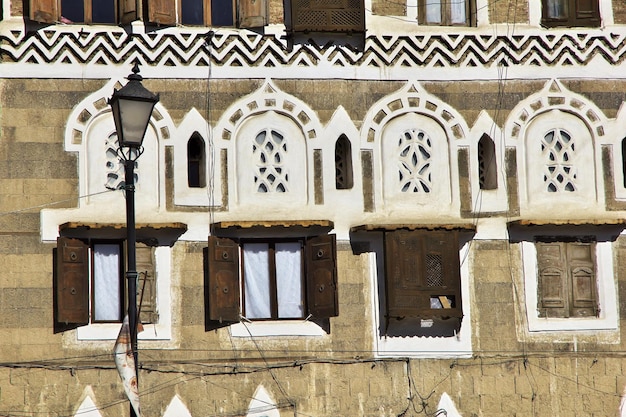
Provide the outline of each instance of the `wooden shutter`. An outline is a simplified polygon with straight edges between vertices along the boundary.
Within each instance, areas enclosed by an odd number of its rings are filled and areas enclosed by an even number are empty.
[[[297,32],[365,32],[365,10],[363,0],[289,0],[291,8],[291,30]]]
[[[147,0],[148,14],[148,18],[150,23],[155,23],[159,25],[176,25],[176,4],[174,0]]]
[[[118,22],[123,25],[129,24],[134,21],[138,19],[138,13],[137,0],[118,0]]]
[[[239,10],[239,28],[249,28],[262,27],[267,25],[268,17],[268,0],[239,0],[238,4]]]
[[[208,320],[223,322],[238,322],[240,317],[240,292],[239,269],[239,248],[236,242],[227,238],[220,238],[213,236],[209,236],[209,242],[207,266],[208,270],[206,275],[208,281],[207,290],[208,312]]]
[[[337,283],[336,260],[336,237],[333,233],[332,235],[324,235],[308,239],[306,243],[306,281],[308,312],[315,318],[325,318],[338,316],[338,302]]]
[[[595,250],[595,243],[570,242],[568,245],[568,259],[569,271],[571,279],[572,298],[571,316],[576,317],[592,317],[597,315],[597,296],[595,266],[594,256]]]
[[[138,274],[138,296],[140,319],[140,323],[158,323],[158,315],[156,287],[157,286],[156,271],[154,253],[154,248],[139,242],[136,245],[136,267]]]
[[[56,23],[59,19],[59,5],[58,0],[30,0],[30,9],[29,18],[34,21],[45,23]]]
[[[460,267],[458,251],[458,231],[412,231],[398,230],[385,233],[385,257],[386,297],[388,318],[416,317],[421,318],[437,318],[462,317],[462,305],[460,285]]]
[[[568,317],[567,296],[567,284],[565,242],[538,242],[536,245],[537,252],[538,272],[538,305],[540,317]]]
[[[57,242],[55,283],[53,283],[55,294],[55,323],[84,325],[89,323],[89,275],[88,246],[80,240],[63,237],[58,237]]]
[[[575,22],[576,26],[588,26],[595,27],[600,25],[599,0],[574,0],[574,9],[569,12],[575,15]]]

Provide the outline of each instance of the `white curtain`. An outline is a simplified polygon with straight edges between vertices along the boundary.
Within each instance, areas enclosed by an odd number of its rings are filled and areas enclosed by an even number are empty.
[[[94,270],[93,283],[93,305],[94,315],[93,319],[96,321],[121,321],[121,301],[120,296],[121,292],[120,267],[120,246],[116,244],[97,244],[93,246],[94,255],[93,266]]]
[[[299,242],[277,243],[275,247],[276,267],[276,272],[279,318],[303,318],[302,290],[301,267],[301,251]]]
[[[568,13],[567,6],[567,2],[563,0],[548,0],[548,17],[551,18],[562,18],[560,19],[566,18]]]
[[[466,4],[465,0],[448,0],[451,1],[451,24],[466,24]]]
[[[249,243],[243,245],[244,267],[245,310],[246,317],[251,319],[260,318],[267,318],[271,317],[270,301],[270,296],[268,251],[269,245],[265,243]]]
[[[425,19],[427,23],[441,23],[441,0],[426,0],[426,14]]]

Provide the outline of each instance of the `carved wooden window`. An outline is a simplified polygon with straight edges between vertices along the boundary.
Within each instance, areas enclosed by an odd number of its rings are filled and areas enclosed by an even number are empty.
[[[577,167],[572,163],[576,149],[575,139],[564,129],[557,128],[552,130],[545,134],[541,143],[541,150],[543,159],[545,163],[543,176],[543,180],[547,191],[555,193],[560,192],[573,192],[577,190]]]
[[[542,0],[542,25],[549,27],[556,27],[560,26],[571,27],[581,26],[590,27],[599,27],[601,22],[599,8],[599,0]]]
[[[432,190],[432,174],[433,144],[431,138],[424,131],[417,129],[411,129],[404,132],[398,140],[397,153],[398,151],[398,187],[401,192],[414,193],[430,193]]]
[[[325,318],[338,316],[336,270],[336,244],[334,235],[324,235],[317,237],[298,239],[243,239],[239,242],[226,238],[209,237],[207,282],[208,320],[222,322],[238,322],[240,314],[251,320],[303,319],[310,315],[315,318]]]
[[[387,315],[388,319],[418,318],[422,319],[443,318],[462,318],[459,249],[459,237],[457,231],[397,230],[385,233],[385,267]]]
[[[475,25],[475,17],[476,9],[474,0],[440,1],[442,0],[419,0],[418,7],[418,23],[426,25],[459,26],[468,26]]]
[[[187,143],[187,158],[188,186],[192,188],[202,188],[206,187],[206,152],[204,140],[196,133],[194,133]]]
[[[252,27],[261,27],[268,24],[268,0],[147,0],[149,22],[164,25],[173,25],[177,24],[207,26],[235,26],[243,28]],[[178,22],[176,15],[178,9]]]
[[[288,30],[294,32],[342,32],[346,33],[359,32],[365,32],[365,8],[363,0],[287,0],[285,3],[289,11],[287,25]]]
[[[85,325],[90,323],[113,322],[121,322],[127,308],[126,295],[126,281],[124,272],[125,256],[123,241],[105,241],[97,240],[86,242],[82,240],[64,237],[60,237],[57,241],[55,277],[55,322],[66,324]],[[144,323],[154,323],[158,321],[156,298],[156,272],[154,258],[154,248],[137,242],[136,253],[137,264],[140,320]]]
[[[351,143],[345,135],[341,135],[335,144],[335,159],[336,189],[351,189],[353,186],[352,156]]]
[[[68,24],[75,23],[126,24],[137,19],[137,0],[30,0],[29,4],[29,8],[30,19],[36,21],[44,23],[61,23]]]
[[[598,311],[595,254],[596,243],[587,241],[576,242],[546,241],[536,243],[538,270],[538,309],[540,317],[597,317]]]
[[[254,181],[257,192],[262,193],[285,193],[289,191],[289,173],[285,163],[288,156],[288,144],[286,138],[280,133],[272,129],[267,129],[258,133],[252,145],[252,156],[255,162],[254,171],[255,169]]]
[[[495,146],[494,141],[486,134],[480,138],[478,145],[478,157],[479,179],[479,185],[481,190],[492,190],[497,188],[497,168]]]

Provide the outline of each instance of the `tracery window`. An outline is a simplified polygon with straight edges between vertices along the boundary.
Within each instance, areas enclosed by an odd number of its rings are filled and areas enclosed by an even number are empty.
[[[252,150],[253,158],[256,163],[254,181],[257,192],[262,193],[285,193],[289,191],[289,174],[285,164],[285,159],[288,151],[287,142],[283,135],[272,129],[267,129],[258,133],[252,145]]]
[[[545,163],[544,175],[543,180],[548,192],[560,192],[564,191],[571,192],[576,191],[577,171],[572,162],[575,152],[575,142],[570,134],[566,131],[559,128],[555,128],[546,133],[541,143],[541,150]]]
[[[400,137],[398,141],[398,154],[399,158],[398,169],[398,184],[400,191],[414,193],[430,193],[432,190],[432,171],[431,162],[433,149],[431,139],[424,131],[417,129],[411,129],[405,131]]]

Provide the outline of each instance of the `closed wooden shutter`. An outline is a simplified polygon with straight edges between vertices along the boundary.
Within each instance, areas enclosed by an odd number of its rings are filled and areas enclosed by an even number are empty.
[[[223,322],[238,322],[240,317],[240,292],[239,269],[239,248],[236,242],[227,238],[220,238],[213,236],[209,236],[209,244],[207,268],[207,282],[208,320]]]
[[[334,235],[324,235],[308,239],[306,243],[306,284],[308,311],[314,318],[325,318],[338,316],[338,300],[337,283],[336,260],[336,236]]]
[[[571,13],[575,13],[575,18],[577,25],[584,26],[589,26],[594,27],[600,25],[599,0],[574,0],[574,8]]]
[[[138,274],[138,296],[140,319],[140,323],[158,323],[157,292],[157,282],[155,262],[154,248],[142,243],[136,243],[136,266]]]
[[[564,242],[538,242],[536,246],[537,250],[538,271],[539,311],[541,317],[567,317],[567,283],[566,248]]]
[[[389,318],[415,317],[424,319],[431,318],[439,318],[462,317],[462,305],[460,285],[460,266],[458,252],[458,231],[414,231],[398,230],[385,233],[385,265],[387,313]]]
[[[595,251],[595,243],[570,242],[568,245],[568,262],[571,279],[572,297],[571,316],[576,317],[592,317],[597,315],[597,290],[594,255]]]
[[[29,17],[31,20],[43,23],[56,23],[59,19],[59,4],[58,0],[30,0],[30,15]]]
[[[262,27],[267,25],[268,17],[268,0],[241,0],[238,2],[239,12],[239,28],[249,28]]]
[[[57,241],[56,272],[53,285],[55,292],[55,323],[84,325],[89,323],[89,275],[88,246],[80,240],[63,237],[59,237]]]
[[[154,23],[160,25],[176,25],[176,4],[174,0],[147,0],[148,14],[148,18],[150,23]]]
[[[137,0],[118,0],[118,19],[119,23],[124,25],[129,24],[134,21],[138,19],[138,15],[137,11],[138,9],[137,4]]]

